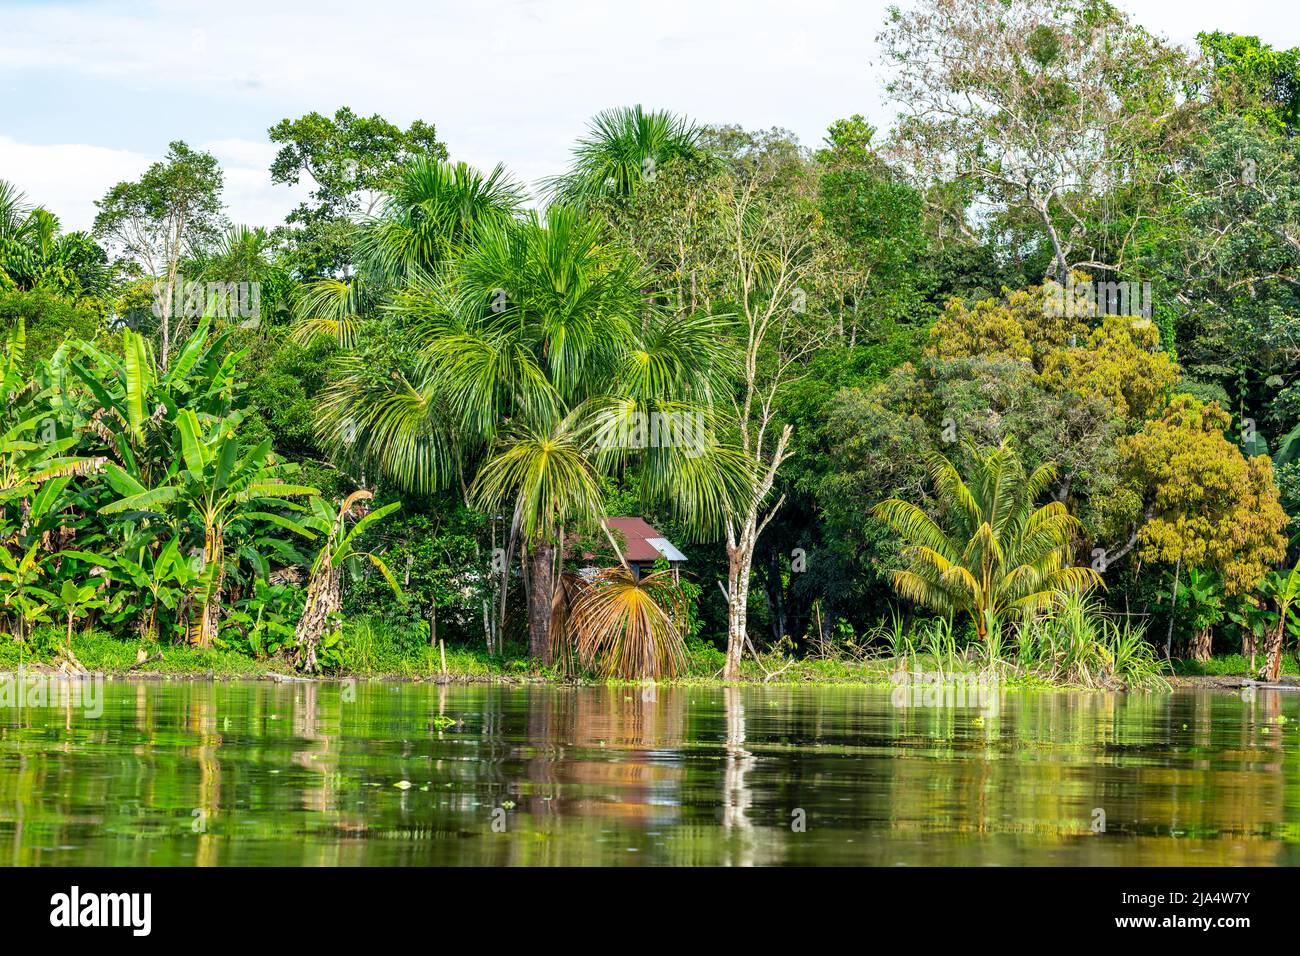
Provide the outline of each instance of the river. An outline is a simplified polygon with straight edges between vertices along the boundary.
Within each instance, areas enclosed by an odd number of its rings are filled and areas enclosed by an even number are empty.
[[[1148,695],[1004,689],[974,706],[927,705],[881,687],[560,687],[543,685],[108,681],[79,700],[29,697],[0,706],[0,863],[8,865],[493,865],[690,864],[1045,865],[1300,865],[1300,694],[1200,690]]]

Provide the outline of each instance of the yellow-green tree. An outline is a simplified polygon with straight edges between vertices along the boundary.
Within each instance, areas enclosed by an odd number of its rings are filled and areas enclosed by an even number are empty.
[[[1130,421],[1140,422],[1160,412],[1179,375],[1179,370],[1167,352],[1159,350],[1159,331],[1151,321],[1124,316],[1107,316],[1077,345],[1062,344],[1044,352],[1040,372],[1040,380],[1050,391],[1073,390],[1085,397],[1099,397],[1108,401],[1120,417]]]
[[[937,360],[1002,357],[1032,365],[1040,385],[1049,392],[1073,391],[1084,398],[1105,398],[1121,419],[1138,422],[1159,413],[1179,377],[1179,368],[1167,352],[1160,350],[1159,329],[1148,319],[1124,315],[1102,315],[1094,326],[1053,306],[1049,291],[1041,285],[1022,290],[1003,289],[1001,297],[982,300],[969,307],[958,299],[950,300],[932,330],[926,353]],[[1087,283],[1089,276],[1075,272],[1075,283]]]
[[[1029,363],[1034,353],[1026,334],[1026,322],[1036,308],[1041,312],[1041,297],[1034,290],[1012,291],[1004,288],[1002,299],[988,298],[968,307],[961,299],[951,299],[945,305],[944,311],[931,330],[925,353],[939,360],[960,358],[1001,356]]]
[[[1188,395],[1177,395],[1159,419],[1147,423],[1138,433],[1121,440],[1120,451],[1125,473],[1143,489],[1147,520],[1137,532],[1137,544],[1142,560],[1174,566],[1176,576],[1187,569],[1218,571],[1228,596],[1254,591],[1270,567],[1285,556],[1286,540],[1281,530],[1289,520],[1280,504],[1270,459],[1265,454],[1248,458],[1223,435],[1231,419],[1214,401],[1207,405]],[[1207,645],[1197,652],[1208,656]]]

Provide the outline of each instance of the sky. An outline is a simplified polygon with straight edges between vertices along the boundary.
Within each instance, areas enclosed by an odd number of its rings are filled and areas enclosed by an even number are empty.
[[[618,0],[456,0],[348,0],[202,2],[87,0],[0,0],[0,175],[59,216],[65,229],[90,228],[96,199],[119,180],[135,178],[177,138],[214,153],[225,169],[225,199],[231,221],[274,226],[305,196],[307,188],[272,184],[268,170],[276,151],[266,130],[281,119],[348,106],[361,115],[379,114],[404,128],[417,117],[433,124],[452,157],[486,169],[503,161],[517,179],[530,185],[563,169],[589,118],[603,108],[639,103],[684,114],[701,123],[737,123],[749,128],[784,127],[815,147],[832,120],[859,112],[886,129],[894,113],[883,97],[884,72],[874,41],[885,20],[887,0],[747,0]],[[1139,23],[1173,41],[1190,45],[1198,31],[1215,29],[1258,35],[1276,47],[1300,46],[1300,4],[1288,0],[1117,0]]]

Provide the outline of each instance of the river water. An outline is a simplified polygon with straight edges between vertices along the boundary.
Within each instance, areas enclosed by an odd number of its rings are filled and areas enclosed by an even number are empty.
[[[28,697],[0,705],[0,865],[541,865],[644,864],[1093,865],[1300,865],[1300,694],[1186,690],[1156,696],[1005,689],[975,704],[929,706],[883,687],[581,687],[423,684],[109,681],[78,700]]]

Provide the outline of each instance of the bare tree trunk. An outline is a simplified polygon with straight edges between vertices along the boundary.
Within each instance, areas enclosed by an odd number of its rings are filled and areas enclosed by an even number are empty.
[[[754,544],[756,536],[751,522],[749,522],[736,545],[728,546],[729,569],[728,580],[728,643],[725,669],[723,676],[725,680],[737,680],[740,676],[740,664],[747,635],[747,609]]]
[[[216,567],[216,578],[207,594],[203,608],[198,643],[199,647],[209,647],[218,634],[224,583],[223,537],[220,528],[212,528],[205,534],[204,561],[204,568]]]
[[[1269,681],[1277,681],[1280,676],[1282,654],[1285,630],[1285,615],[1280,618],[1276,627],[1269,636],[1267,648],[1267,667],[1266,676]]]
[[[1211,656],[1211,647],[1212,635],[1210,627],[1205,627],[1196,632],[1189,648],[1190,655],[1193,660],[1200,662],[1208,661]]]
[[[784,495],[779,499],[765,517],[760,518],[759,511],[762,502],[773,486],[778,468],[784,460],[793,426],[785,425],[769,462],[758,461],[763,470],[747,511],[738,526],[729,526],[727,530],[727,551],[729,562],[728,591],[728,648],[724,680],[738,680],[740,675],[739,667],[747,634],[747,606],[754,551],[759,536],[784,502]]]
[[[322,638],[329,631],[341,608],[341,569],[330,566],[328,549],[322,556],[321,563],[311,577],[308,588],[304,610],[295,631],[296,654],[294,663],[300,669],[309,673],[316,673],[320,669],[317,657],[317,651]]]
[[[170,322],[175,292],[175,271],[170,269],[166,287],[165,297],[162,307],[162,314],[160,318],[160,340],[159,369],[164,372],[168,369],[170,354]]]
[[[1172,637],[1174,626],[1174,614],[1176,609],[1177,597],[1177,590],[1181,565],[1181,558],[1179,558],[1176,564],[1176,568],[1171,591],[1171,599],[1170,614],[1165,645],[1165,655],[1168,660],[1171,656],[1172,642]]]
[[[163,313],[161,317],[161,333],[160,370],[165,372],[169,365],[171,338],[171,320],[173,316],[173,308],[176,297],[175,292],[180,262],[183,237],[188,219],[187,212],[182,209],[175,224],[168,259],[166,299],[163,305]]]
[[[555,548],[552,543],[544,541],[537,544],[531,553],[531,582],[528,595],[529,645],[530,657],[547,664],[551,662],[550,630],[554,587],[553,569]]]
[[[1034,205],[1047,233],[1052,246],[1053,260],[1057,282],[1062,285],[1067,285],[1069,269],[1060,235],[1051,217],[1049,205],[1050,199]]]

